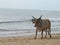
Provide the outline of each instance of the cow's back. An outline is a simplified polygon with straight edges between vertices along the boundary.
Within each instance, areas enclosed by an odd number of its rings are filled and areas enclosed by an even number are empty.
[[[51,23],[49,19],[42,19],[42,21],[41,25],[36,27],[38,29],[36,30],[42,31],[43,30],[44,31],[48,29],[50,29],[51,25]]]
[[[50,28],[51,27],[51,23],[49,19],[42,19],[42,30],[46,30]]]

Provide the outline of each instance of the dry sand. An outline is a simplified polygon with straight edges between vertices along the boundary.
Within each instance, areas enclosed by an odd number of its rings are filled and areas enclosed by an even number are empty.
[[[35,40],[33,35],[31,36],[32,35],[28,36],[16,37],[0,37],[0,45],[60,45],[60,34],[54,34],[53,33],[52,38],[47,37],[49,38],[44,38],[42,40],[38,34],[37,40],[36,38]]]

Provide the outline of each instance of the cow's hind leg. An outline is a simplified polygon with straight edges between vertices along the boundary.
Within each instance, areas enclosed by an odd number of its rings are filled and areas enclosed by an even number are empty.
[[[41,36],[41,40],[43,37],[43,31],[42,29]]]
[[[50,27],[48,33],[50,37],[51,39],[51,31]]]
[[[36,33],[34,39],[38,38],[37,37],[37,32],[38,30],[36,28]]]

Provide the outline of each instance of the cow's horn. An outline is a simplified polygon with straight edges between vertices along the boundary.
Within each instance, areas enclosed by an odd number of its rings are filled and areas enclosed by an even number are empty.
[[[42,19],[40,18],[44,15],[41,15],[39,19]]]
[[[36,19],[36,18],[32,16],[32,18]]]

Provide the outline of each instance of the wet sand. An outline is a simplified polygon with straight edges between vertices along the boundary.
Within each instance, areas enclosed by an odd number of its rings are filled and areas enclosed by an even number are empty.
[[[49,36],[46,38],[41,39],[39,35],[38,35],[37,39],[34,39],[34,35],[27,36],[23,36],[13,37],[0,37],[0,45],[60,45],[60,34],[52,34],[52,38],[49,38]]]

